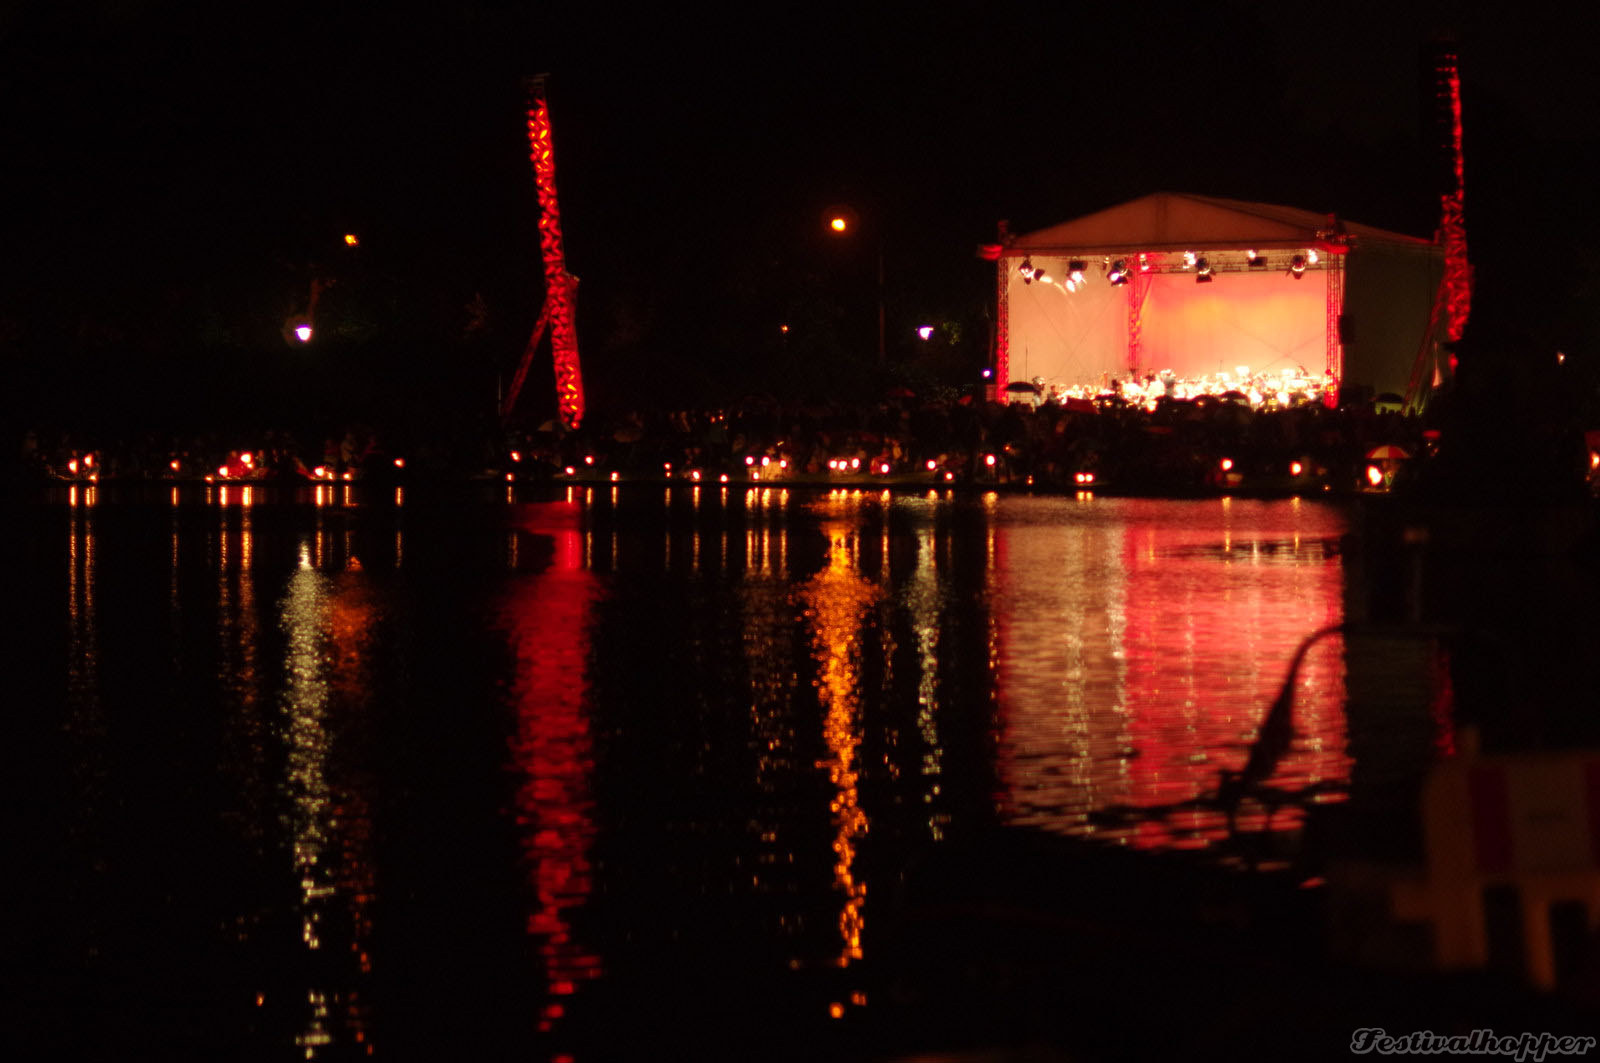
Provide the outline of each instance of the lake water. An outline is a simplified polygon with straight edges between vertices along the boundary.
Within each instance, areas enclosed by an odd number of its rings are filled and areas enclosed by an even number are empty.
[[[1371,563],[1355,560],[1346,509],[1298,499],[1182,501],[732,487],[487,488],[436,494],[157,486],[61,489],[26,507],[17,525],[10,644],[18,662],[11,735],[7,995],[23,1009],[22,1042],[58,1057],[116,1057],[132,1042],[225,1059],[628,1058],[641,1039],[669,1058],[706,1044],[802,1058],[875,1007],[875,933],[907,869],[953,840],[1018,825],[1135,849],[1214,849],[1227,861],[1223,814],[1183,804],[1215,789],[1219,769],[1237,769],[1297,646],[1315,630],[1384,611]],[[1295,739],[1270,784],[1302,796],[1271,816],[1247,804],[1240,823],[1294,846],[1306,808],[1348,801],[1389,817],[1451,734],[1446,678],[1429,640],[1373,641],[1358,655],[1336,634],[1314,645],[1296,677]],[[1389,565],[1385,585],[1425,575]]]

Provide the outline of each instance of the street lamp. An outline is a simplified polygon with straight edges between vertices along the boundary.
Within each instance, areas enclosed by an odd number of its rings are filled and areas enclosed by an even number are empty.
[[[880,228],[876,249],[877,356],[880,366],[885,360],[885,313],[884,290],[884,246]],[[829,233],[839,238],[852,236],[860,226],[859,215],[849,206],[834,206],[824,212],[824,220]]]

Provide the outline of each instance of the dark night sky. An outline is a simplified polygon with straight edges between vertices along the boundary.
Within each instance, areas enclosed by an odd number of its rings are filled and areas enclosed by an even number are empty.
[[[1437,219],[1420,50],[1442,28],[1458,35],[1466,83],[1467,217],[1483,305],[1526,320],[1540,342],[1593,342],[1582,296],[1595,291],[1593,268],[1551,288],[1529,280],[1523,255],[1576,260],[1597,234],[1586,206],[1600,128],[1589,69],[1594,35],[1541,6],[1492,19],[1439,15],[1455,6],[1395,3],[1271,4],[930,6],[898,13],[748,6],[739,15],[707,10],[470,3],[431,13],[236,3],[195,16],[172,3],[11,4],[0,10],[0,113],[7,136],[8,197],[3,340],[29,365],[68,332],[50,321],[91,317],[227,315],[261,291],[260,320],[277,322],[312,271],[343,271],[338,234],[361,232],[365,270],[408,280],[390,304],[438,302],[444,314],[481,291],[498,327],[494,360],[514,360],[540,300],[533,186],[524,153],[519,77],[548,71],[569,265],[583,280],[581,328],[588,362],[734,351],[781,313],[770,293],[835,252],[820,248],[819,213],[827,203],[852,202],[882,238],[898,315],[968,314],[992,289],[992,270],[972,255],[1002,217],[1024,232],[1161,189],[1281,202],[1426,236]]]

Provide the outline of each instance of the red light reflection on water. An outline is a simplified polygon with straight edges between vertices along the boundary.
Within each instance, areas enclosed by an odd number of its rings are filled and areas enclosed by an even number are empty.
[[[1287,502],[1253,507],[1208,502],[1176,521],[1169,506],[1142,514],[1142,503],[1122,502],[1115,521],[1089,520],[1050,527],[998,524],[992,587],[999,646],[996,682],[1002,728],[1000,777],[1007,792],[1003,807],[1012,820],[1065,833],[1109,837],[1140,848],[1203,848],[1226,833],[1225,816],[1214,808],[1170,808],[1215,792],[1220,769],[1237,770],[1302,638],[1343,618],[1341,565],[1320,545],[1338,532],[1329,513]],[[1312,648],[1298,674],[1294,717],[1297,737],[1268,786],[1294,792],[1347,784],[1342,643],[1331,637]],[[1285,805],[1271,819],[1273,830],[1290,830],[1301,820],[1300,809]],[[1247,803],[1238,822],[1244,830],[1261,829],[1265,819]],[[1094,814],[1120,809],[1126,818],[1106,824]]]
[[[573,937],[568,914],[585,903],[592,890],[592,870],[588,855],[595,833],[590,786],[593,758],[588,716],[588,680],[586,672],[591,608],[598,594],[597,580],[583,564],[585,553],[577,503],[555,503],[526,506],[524,529],[554,539],[555,552],[549,567],[528,580],[515,583],[502,613],[516,661],[515,698],[518,728],[511,742],[511,754],[524,779],[517,789],[517,820],[538,908],[529,915],[527,932],[540,938],[550,1000],[540,1014],[539,1030],[547,1033],[566,1012],[561,1000],[601,972],[601,958]]]

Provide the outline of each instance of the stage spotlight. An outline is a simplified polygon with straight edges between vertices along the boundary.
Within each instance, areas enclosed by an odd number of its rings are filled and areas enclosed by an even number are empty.
[[[1025,283],[1031,283],[1034,277],[1035,272],[1030,259],[1025,258],[1019,268],[1019,272],[1023,278]]]
[[[1207,283],[1213,281],[1212,269],[1207,258],[1202,257],[1197,259],[1194,264],[1197,271],[1196,279],[1198,283]]]
[[[1316,249],[1312,249],[1307,251],[1307,260],[1309,264],[1314,265],[1318,263],[1319,259]]]
[[[1291,260],[1289,272],[1296,279],[1301,279],[1305,271],[1307,265],[1305,256],[1296,254]]]
[[[1051,283],[1052,278],[1044,268],[1035,269],[1034,279],[1045,284]]]
[[[1125,285],[1129,278],[1125,260],[1116,260],[1111,264],[1108,276],[1110,284],[1114,286]]]
[[[1086,263],[1082,260],[1070,260],[1068,266],[1068,274],[1069,280],[1076,284],[1080,284],[1084,281],[1083,273],[1086,267]]]
[[[1252,268],[1264,268],[1267,264],[1265,255],[1260,254],[1253,250],[1246,251],[1248,262],[1248,266]]]

